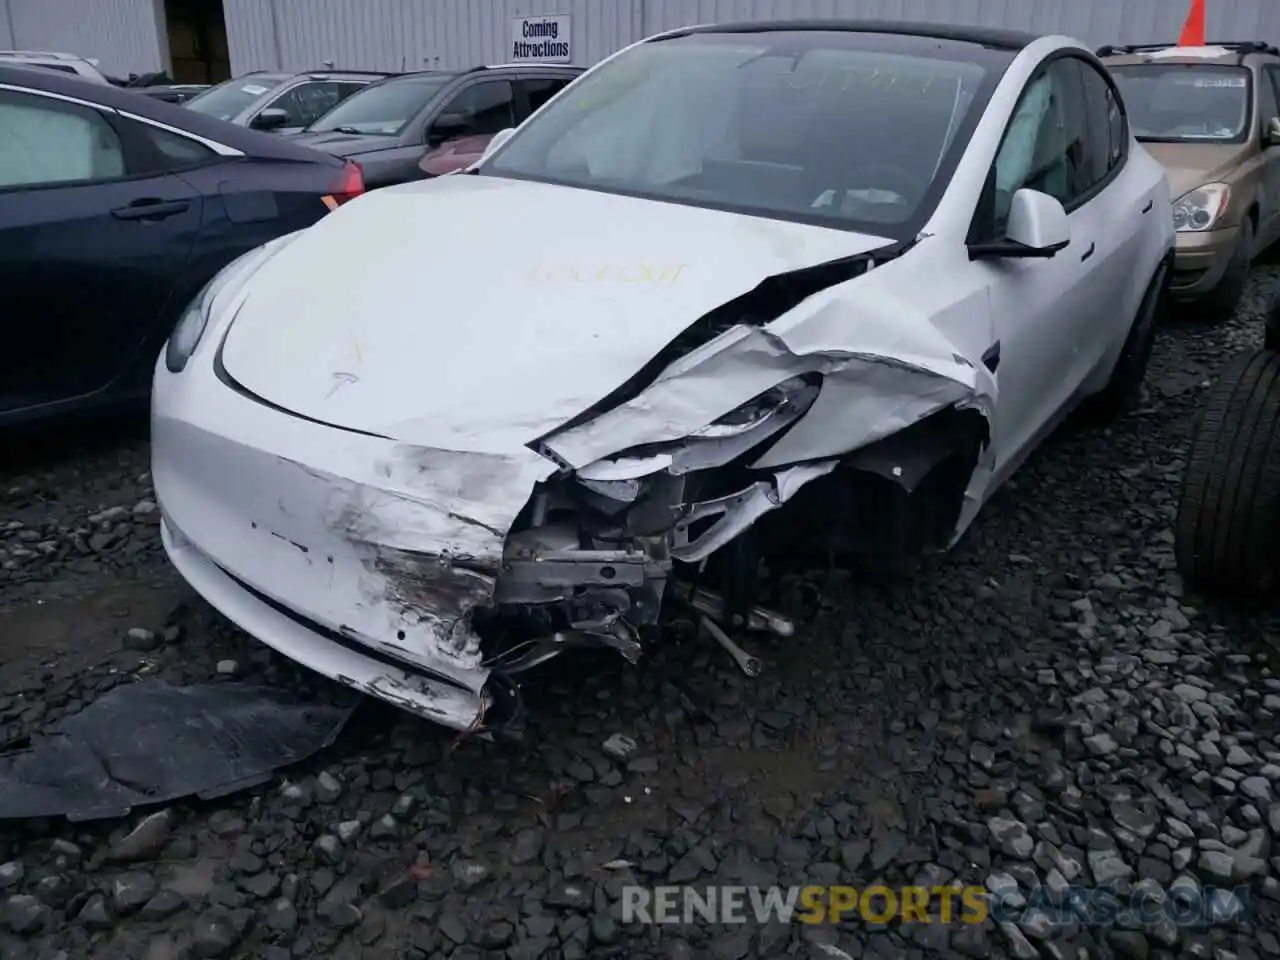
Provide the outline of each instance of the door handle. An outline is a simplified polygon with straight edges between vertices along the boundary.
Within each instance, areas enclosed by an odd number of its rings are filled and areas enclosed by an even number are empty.
[[[180,214],[190,209],[190,202],[186,200],[175,200],[167,201],[156,198],[145,198],[135,201],[124,207],[114,209],[110,212],[115,218],[123,220],[159,220]]]
[[[1140,213],[1145,214],[1152,210],[1154,201],[1150,198]]]
[[[1096,248],[1096,244],[1091,242],[1087,250],[1080,257],[1081,262],[1086,261],[1094,254]]]

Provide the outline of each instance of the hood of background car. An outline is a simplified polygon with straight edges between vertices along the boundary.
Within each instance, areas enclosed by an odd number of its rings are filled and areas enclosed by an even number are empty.
[[[1236,171],[1257,147],[1253,141],[1242,144],[1165,143],[1144,141],[1143,146],[1165,169],[1169,180],[1172,199],[1176,200],[1186,193],[1210,182],[1231,182],[1237,175]]]
[[[292,138],[297,143],[340,157],[345,157],[395,147],[398,142],[394,137],[333,132],[301,132]]]
[[[247,281],[241,306],[221,349],[224,369],[240,386],[273,404],[321,422],[444,449],[509,453],[576,415],[623,384],[679,333],[709,311],[753,288],[770,275],[874,250],[892,242],[876,236],[551,185],[457,174],[374,191],[338,208],[269,260]]]

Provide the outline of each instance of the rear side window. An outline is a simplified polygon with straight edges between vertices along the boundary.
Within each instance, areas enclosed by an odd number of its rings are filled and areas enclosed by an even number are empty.
[[[126,175],[125,152],[119,137],[107,121],[95,110],[62,101],[0,90],[0,189],[112,180]]]
[[[467,133],[476,135],[493,134],[515,125],[514,104],[514,88],[508,80],[477,83],[463,90],[443,109],[442,113],[459,113],[468,121]]]
[[[538,78],[521,80],[528,97],[530,112],[536,111],[545,103],[553,97],[570,82],[570,78]]]
[[[189,138],[145,124],[138,125],[152,146],[161,154],[171,167],[187,167],[215,161],[220,157],[217,153],[203,144]]]

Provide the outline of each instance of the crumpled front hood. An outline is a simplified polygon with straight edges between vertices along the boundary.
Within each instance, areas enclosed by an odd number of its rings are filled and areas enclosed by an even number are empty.
[[[589,407],[629,379],[681,331],[714,308],[747,291],[772,275],[889,245],[886,238],[543,184],[461,175],[373,191],[345,205],[306,231],[254,273],[222,350],[224,368],[238,384],[275,405],[319,421],[439,449],[510,454]]]

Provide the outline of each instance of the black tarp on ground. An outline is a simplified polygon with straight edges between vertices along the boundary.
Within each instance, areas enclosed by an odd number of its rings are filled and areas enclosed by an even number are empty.
[[[162,803],[192,795],[208,800],[268,781],[276,769],[303,760],[332,743],[355,708],[303,701],[296,695],[275,688],[226,683],[180,688],[150,680],[118,686],[78,713],[65,718],[21,748],[0,753],[0,819],[65,816],[74,821],[122,816],[138,805]]]

